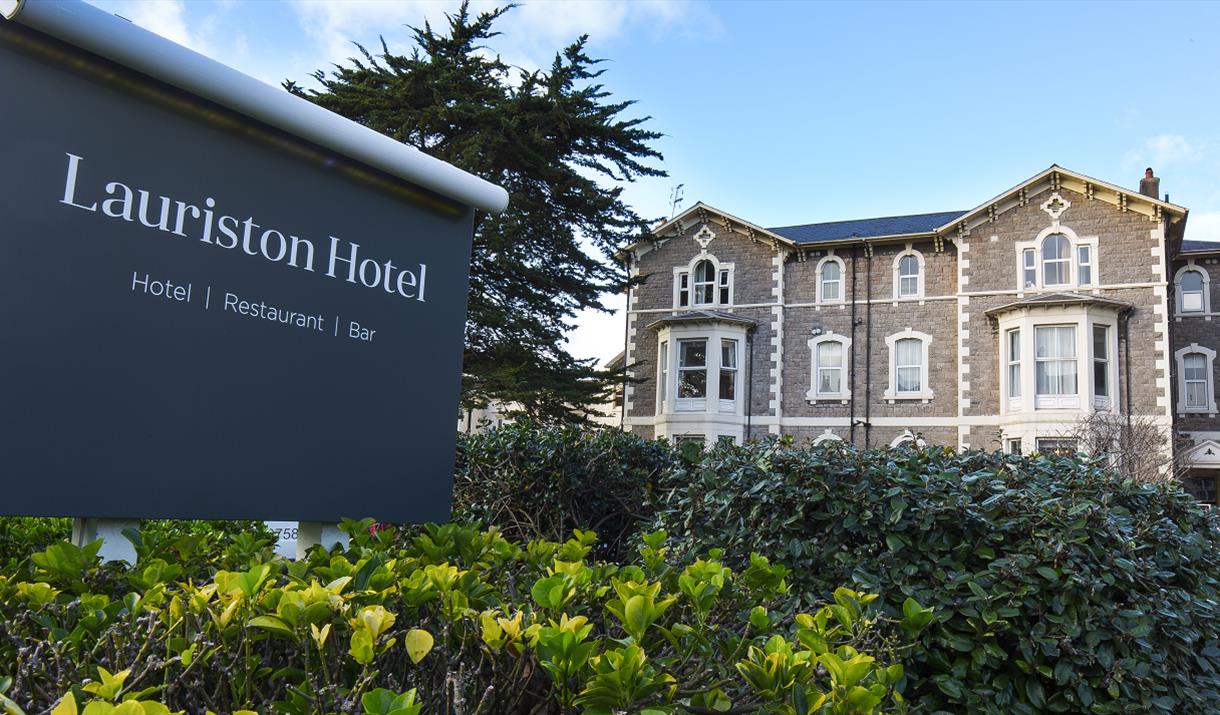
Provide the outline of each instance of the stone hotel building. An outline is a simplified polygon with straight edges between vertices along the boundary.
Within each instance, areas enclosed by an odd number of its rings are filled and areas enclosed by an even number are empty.
[[[620,254],[638,284],[629,291],[625,359],[631,378],[623,400],[624,427],[649,438],[746,440],[768,434],[790,434],[800,441],[847,440],[861,446],[896,446],[908,441],[1026,452],[1069,449],[1082,424],[1098,411],[1121,423],[1129,417],[1164,434],[1162,444],[1191,466],[1187,485],[1203,500],[1215,502],[1220,471],[1220,426],[1216,400],[1217,352],[1220,348],[1220,244],[1186,240],[1187,209],[1167,201],[1150,169],[1136,189],[1110,184],[1055,165],[969,210],[767,228],[699,202]]]

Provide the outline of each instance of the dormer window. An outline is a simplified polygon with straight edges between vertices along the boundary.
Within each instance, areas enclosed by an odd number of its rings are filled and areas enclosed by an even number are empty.
[[[732,304],[732,284],[733,264],[720,264],[715,257],[708,254],[701,254],[687,267],[675,268],[674,305],[681,308],[692,307],[727,306]]]

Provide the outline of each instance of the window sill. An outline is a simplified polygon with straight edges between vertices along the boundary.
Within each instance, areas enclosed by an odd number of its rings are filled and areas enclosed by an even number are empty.
[[[933,393],[931,390],[909,393],[897,393],[886,390],[883,394],[883,399],[890,403],[902,401],[921,401],[925,403],[930,402],[933,398]]]
[[[850,400],[850,395],[843,393],[817,393],[813,391],[808,391],[805,396],[806,401],[811,404],[826,403],[837,403],[845,405],[849,404]]]

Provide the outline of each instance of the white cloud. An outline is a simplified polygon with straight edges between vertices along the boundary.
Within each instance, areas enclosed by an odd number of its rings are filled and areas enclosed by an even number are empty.
[[[508,64],[530,70],[548,66],[556,52],[583,34],[588,34],[594,42],[612,41],[629,33],[644,34],[653,39],[718,34],[721,30],[719,20],[706,5],[699,3],[676,3],[659,0],[610,0],[602,1],[570,0],[566,2],[525,2],[504,14],[495,26],[501,34],[489,42],[489,53],[499,54]],[[358,53],[352,42],[359,42],[375,53],[379,36],[385,36],[392,51],[406,53],[410,39],[409,26],[422,26],[426,20],[443,33],[446,13],[454,13],[461,3],[451,0],[411,3],[387,2],[375,0],[293,0],[292,6],[304,31],[319,47],[323,56],[318,58],[320,67],[328,63],[341,63]],[[488,11],[504,4],[477,0],[470,5],[471,14]]]
[[[1212,212],[1196,213],[1192,212],[1188,219],[1185,239],[1190,240],[1199,240],[1220,241],[1220,212]]]
[[[1206,149],[1200,144],[1191,142],[1181,135],[1171,134],[1162,134],[1147,139],[1141,147],[1129,151],[1124,155],[1123,164],[1129,169],[1150,166],[1159,172],[1163,168],[1171,165],[1195,161],[1202,158]]]
[[[186,6],[184,0],[123,0],[125,1],[107,4],[107,8],[145,29],[172,41],[200,52],[206,54],[205,44],[200,37],[193,34],[187,29],[186,14]]]

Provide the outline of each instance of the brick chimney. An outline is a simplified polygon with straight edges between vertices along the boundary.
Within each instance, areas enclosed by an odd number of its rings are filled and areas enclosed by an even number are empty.
[[[1140,180],[1139,192],[1143,195],[1155,199],[1159,199],[1159,187],[1160,179],[1154,176],[1153,169],[1150,167],[1146,169],[1144,178]]]

